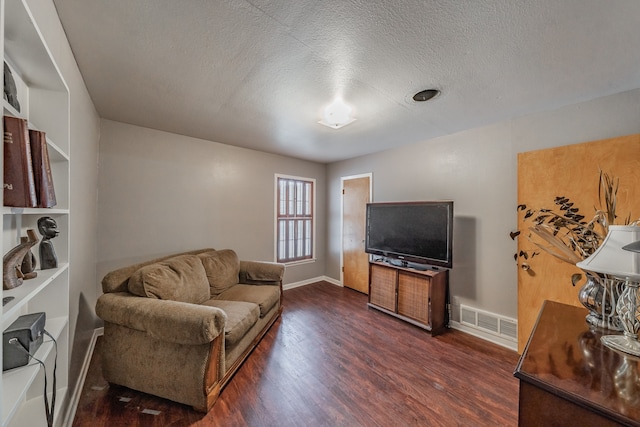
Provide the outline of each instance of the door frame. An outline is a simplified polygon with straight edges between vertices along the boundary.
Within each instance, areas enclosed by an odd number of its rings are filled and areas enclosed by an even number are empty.
[[[340,201],[340,247],[340,283],[344,288],[344,264],[343,249],[344,227],[344,198],[341,193]],[[373,202],[373,172],[367,173],[352,175],[341,177],[340,184],[341,182],[340,191],[342,192],[344,189],[344,182],[349,180],[362,178],[369,177],[369,203]]]

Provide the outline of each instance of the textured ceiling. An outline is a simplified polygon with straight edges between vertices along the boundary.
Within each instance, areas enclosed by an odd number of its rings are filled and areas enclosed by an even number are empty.
[[[54,0],[80,69],[100,117],[227,144],[322,162],[331,162],[415,142],[535,112],[550,109],[640,87],[640,2],[635,0],[488,0],[462,1],[440,0],[273,0]],[[353,106],[356,122],[336,131],[318,124],[324,106],[340,95]],[[410,97],[424,88],[439,88],[443,94],[428,103],[416,103]]]

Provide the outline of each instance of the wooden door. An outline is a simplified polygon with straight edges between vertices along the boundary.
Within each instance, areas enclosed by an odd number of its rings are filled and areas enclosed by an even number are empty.
[[[345,286],[366,294],[368,293],[368,256],[364,251],[365,245],[366,205],[370,200],[370,176],[349,179],[344,179],[343,184],[343,233],[342,240],[343,262],[343,282]]]

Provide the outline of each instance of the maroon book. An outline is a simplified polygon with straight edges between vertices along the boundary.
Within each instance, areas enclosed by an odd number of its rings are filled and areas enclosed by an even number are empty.
[[[35,181],[33,171],[28,126],[26,120],[9,116],[4,116],[4,175],[3,189],[4,205],[14,207],[37,207],[37,200],[35,188]]]
[[[52,174],[48,152],[48,146],[46,140],[46,135],[44,131],[29,130],[29,136],[30,140],[33,169],[35,180],[35,188],[37,199],[37,207],[46,208],[50,208],[56,205],[56,198]]]

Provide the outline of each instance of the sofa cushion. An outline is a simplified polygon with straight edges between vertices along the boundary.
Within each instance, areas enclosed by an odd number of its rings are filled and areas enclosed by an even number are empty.
[[[259,317],[260,311],[258,305],[250,302],[219,300],[215,299],[211,299],[201,304],[222,309],[225,313],[227,317],[225,328],[225,344],[229,346],[233,345],[240,341],[257,321]]]
[[[102,287],[103,293],[120,292],[128,292],[128,281],[132,274],[144,266],[162,261],[182,255],[196,255],[204,252],[215,251],[211,248],[204,248],[191,251],[168,255],[119,268],[108,273],[104,277],[102,281]]]
[[[216,296],[238,283],[240,261],[237,255],[233,250],[226,249],[224,250],[206,252],[198,255],[202,261],[209,284],[211,297]]]
[[[260,310],[260,317],[264,317],[279,300],[280,296],[280,290],[279,286],[269,285],[251,285],[239,284],[232,287],[215,297],[216,299],[234,301],[245,301],[254,303],[259,305]]]
[[[198,255],[182,255],[162,261],[147,265],[133,273],[128,282],[128,289],[131,294],[145,297],[199,304],[209,299],[209,285],[204,267]]]

